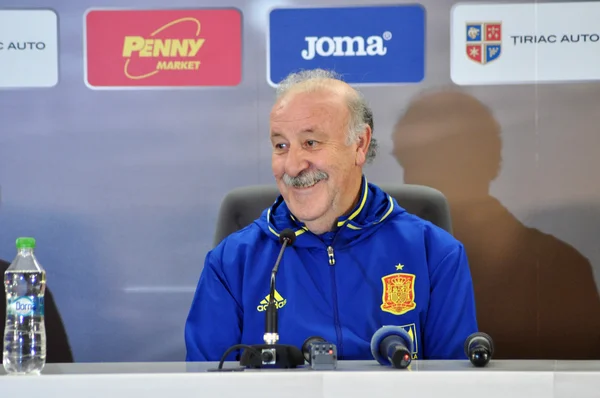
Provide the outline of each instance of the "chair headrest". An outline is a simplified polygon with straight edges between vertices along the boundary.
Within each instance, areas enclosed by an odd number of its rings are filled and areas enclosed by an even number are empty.
[[[247,226],[260,216],[265,209],[271,206],[280,194],[277,185],[256,185],[237,188],[229,192],[224,199],[220,208],[213,242],[214,246],[227,236],[234,232]],[[452,233],[450,212],[448,203],[444,195],[436,189],[420,185],[402,184],[381,184],[380,188],[394,198],[400,206],[410,213],[430,222],[447,231]]]

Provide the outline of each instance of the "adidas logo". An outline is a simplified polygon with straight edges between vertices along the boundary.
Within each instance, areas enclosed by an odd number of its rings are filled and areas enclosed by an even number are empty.
[[[285,299],[275,290],[274,294],[274,298],[276,303],[276,307],[279,309],[283,307],[286,304],[287,300]],[[260,301],[259,305],[257,307],[258,312],[262,312],[266,311],[269,300],[269,295],[266,295],[264,299]]]

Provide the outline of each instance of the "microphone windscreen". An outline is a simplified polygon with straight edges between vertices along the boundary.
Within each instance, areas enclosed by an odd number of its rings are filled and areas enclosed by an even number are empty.
[[[288,241],[287,245],[290,246],[295,242],[296,236],[295,232],[293,230],[289,229],[285,229],[280,233],[279,238],[280,243],[283,244],[284,240],[287,239]]]
[[[372,355],[375,360],[382,365],[390,365],[388,358],[383,356],[380,351],[380,346],[384,339],[390,336],[397,336],[403,339],[407,349],[408,349],[412,358],[413,351],[413,344],[412,340],[410,336],[403,328],[398,326],[386,325],[377,330],[372,337],[370,346]]]
[[[464,350],[465,354],[468,358],[469,354],[468,350],[472,342],[473,342],[477,339],[482,339],[487,340],[490,346],[490,355],[493,355],[494,351],[494,344],[492,338],[487,334],[483,332],[476,332],[472,334],[465,340]]]

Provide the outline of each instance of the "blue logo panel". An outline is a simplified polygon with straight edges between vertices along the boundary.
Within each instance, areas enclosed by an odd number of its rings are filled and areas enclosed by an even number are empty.
[[[394,6],[327,8],[285,8],[273,9],[270,14],[268,69],[268,78],[270,85],[275,85],[290,73],[302,70],[320,68],[333,70],[341,74],[346,82],[353,84],[381,84],[418,83],[424,79],[425,67],[425,40],[426,16],[424,8],[420,5],[400,5]]]

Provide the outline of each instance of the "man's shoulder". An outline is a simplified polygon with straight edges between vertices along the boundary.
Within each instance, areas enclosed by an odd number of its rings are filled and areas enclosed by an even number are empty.
[[[247,226],[237,231],[232,233],[226,237],[208,253],[208,257],[219,263],[228,262],[233,258],[237,260],[243,259],[249,253],[264,250],[269,241],[276,241],[268,236],[262,228],[253,222]]]
[[[440,253],[449,253],[452,251],[463,247],[462,243],[449,232],[429,221],[421,218],[411,213],[403,212],[394,217],[387,223],[386,234],[391,235],[397,234],[403,236],[412,241],[423,242],[427,249]]]
[[[227,249],[234,248],[242,246],[253,245],[267,238],[262,228],[258,226],[256,222],[253,222],[241,229],[232,233],[224,238],[215,248]]]

